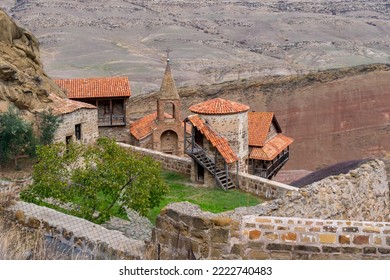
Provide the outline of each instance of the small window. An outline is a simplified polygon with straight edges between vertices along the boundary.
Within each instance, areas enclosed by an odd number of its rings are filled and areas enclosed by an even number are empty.
[[[81,140],[81,124],[77,124],[76,126],[75,124],[75,135],[77,140]]]
[[[66,136],[66,145],[69,145],[72,141],[72,136]]]

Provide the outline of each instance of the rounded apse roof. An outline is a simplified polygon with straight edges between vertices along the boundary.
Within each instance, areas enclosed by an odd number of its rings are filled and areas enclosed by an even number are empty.
[[[220,115],[233,114],[247,111],[251,108],[249,106],[232,101],[219,98],[208,100],[207,101],[197,104],[194,105],[188,108],[193,112],[199,114]]]

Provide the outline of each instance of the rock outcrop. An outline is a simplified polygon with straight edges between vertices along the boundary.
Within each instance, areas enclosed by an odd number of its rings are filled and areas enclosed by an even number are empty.
[[[31,118],[37,110],[45,109],[48,103],[52,102],[49,96],[52,93],[65,98],[64,94],[44,72],[42,64],[40,60],[39,43],[33,34],[18,25],[0,8],[0,112],[6,111],[8,107],[11,103],[21,110],[26,118]]]

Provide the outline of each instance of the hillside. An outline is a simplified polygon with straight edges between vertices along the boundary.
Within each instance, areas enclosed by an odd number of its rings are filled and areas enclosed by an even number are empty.
[[[327,69],[375,63],[388,63],[390,48],[390,6],[387,0],[357,0],[351,1],[329,0],[293,0],[285,1],[273,0],[249,1],[201,0],[197,1],[165,0],[109,0],[68,0],[2,0],[0,5],[6,8],[15,20],[32,31],[42,44],[42,56],[48,75],[55,77],[83,77],[121,75],[129,75],[134,95],[157,89],[164,69],[165,51],[168,47],[173,50],[171,56],[176,72],[176,79],[179,85],[210,84],[256,76],[298,74],[320,69]]]
[[[183,108],[183,117],[190,112],[185,108],[204,100],[219,97],[233,100],[251,105],[251,110],[260,111],[275,111],[278,120],[285,133],[295,139],[295,143],[291,147],[291,159],[285,168],[290,169],[298,169],[315,170],[339,162],[350,160],[377,157],[382,157],[386,151],[390,151],[390,144],[388,140],[390,136],[390,100],[389,95],[390,65],[371,65],[315,72],[304,75],[255,78],[206,86],[181,87],[178,92],[182,98]],[[154,110],[156,105],[156,92],[146,96],[132,97],[131,108],[135,119]]]

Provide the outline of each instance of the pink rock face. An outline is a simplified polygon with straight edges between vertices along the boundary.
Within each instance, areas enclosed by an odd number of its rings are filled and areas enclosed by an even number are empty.
[[[271,100],[267,105],[267,110],[274,111],[286,135],[292,136],[296,140],[291,147],[291,158],[286,169],[302,169],[313,170],[342,161],[383,156],[384,152],[390,151],[390,124],[389,120],[390,108],[390,72],[380,71],[341,79],[323,84],[318,84],[297,90],[287,96]]]

